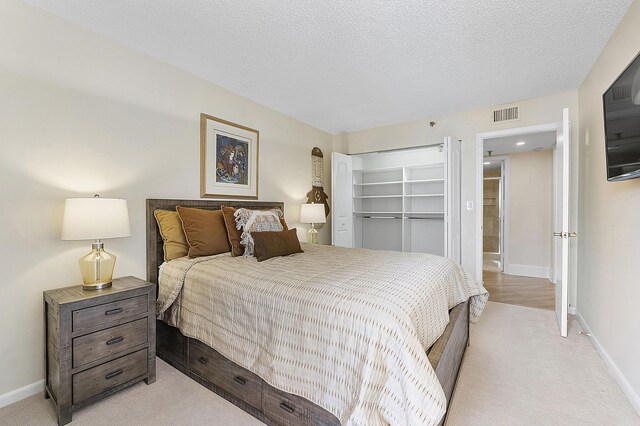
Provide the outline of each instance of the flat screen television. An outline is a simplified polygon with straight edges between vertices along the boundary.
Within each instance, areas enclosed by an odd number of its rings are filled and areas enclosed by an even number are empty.
[[[605,131],[605,140],[608,181],[619,181],[636,178],[640,178],[640,53],[614,82],[603,95]]]

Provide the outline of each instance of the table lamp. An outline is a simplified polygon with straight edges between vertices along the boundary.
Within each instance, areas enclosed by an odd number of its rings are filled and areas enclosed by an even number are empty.
[[[79,260],[80,268],[83,280],[83,290],[95,290],[107,288],[111,286],[116,257],[104,250],[103,239],[124,237],[131,236],[127,205],[127,201],[123,199],[101,198],[97,195],[92,198],[70,198],[65,200],[63,222],[61,236],[61,240],[94,240],[91,252]]]
[[[302,223],[310,223],[310,228],[307,233],[307,243],[318,243],[318,231],[315,229],[314,224],[319,223],[324,223],[326,222],[324,205],[311,203],[311,204],[301,204],[300,221]]]

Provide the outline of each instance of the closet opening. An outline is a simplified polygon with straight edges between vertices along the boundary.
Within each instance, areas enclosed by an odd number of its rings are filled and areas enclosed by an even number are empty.
[[[440,143],[419,147],[348,155],[332,152],[332,243],[337,246],[408,252],[429,253],[448,257],[460,262],[460,141],[449,138]]]

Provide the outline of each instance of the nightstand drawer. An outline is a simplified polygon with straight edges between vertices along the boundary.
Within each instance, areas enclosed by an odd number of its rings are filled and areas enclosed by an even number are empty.
[[[104,391],[141,376],[147,374],[147,350],[146,348],[133,353],[74,375],[73,376],[73,402],[74,404],[99,394]]]
[[[148,342],[148,322],[146,317],[135,321],[83,336],[73,339],[73,367],[76,368],[90,363],[94,361]]]
[[[82,330],[87,330],[102,326],[107,327],[121,320],[131,316],[141,315],[147,312],[148,298],[147,294],[135,297],[88,308],[73,311],[72,328],[74,332]]]
[[[256,408],[260,409],[262,404],[262,379],[253,373],[231,362],[214,350],[203,343],[194,339],[189,339],[189,370],[197,374],[203,378],[218,386],[227,392],[241,399]]]

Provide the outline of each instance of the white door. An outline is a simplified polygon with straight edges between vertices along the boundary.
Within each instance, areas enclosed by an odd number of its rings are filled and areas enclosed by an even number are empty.
[[[446,159],[445,160],[446,173],[445,178],[446,203],[445,218],[446,222],[445,231],[445,256],[461,264],[461,160],[461,144],[459,140],[447,136],[444,141]]]
[[[352,158],[347,155],[334,152],[331,157],[332,161],[331,169],[332,171],[332,245],[351,248],[353,247],[353,189]]]
[[[567,337],[568,297],[569,273],[569,238],[575,236],[575,233],[569,231],[569,206],[570,184],[570,132],[569,109],[565,108],[563,111],[563,116],[562,127],[558,134],[556,150],[558,165],[561,166],[561,184],[558,189],[556,206],[560,209],[557,213],[557,225],[560,225],[561,229],[556,229],[554,233],[554,243],[557,249],[560,271],[556,277],[556,313],[560,329],[561,336]]]

